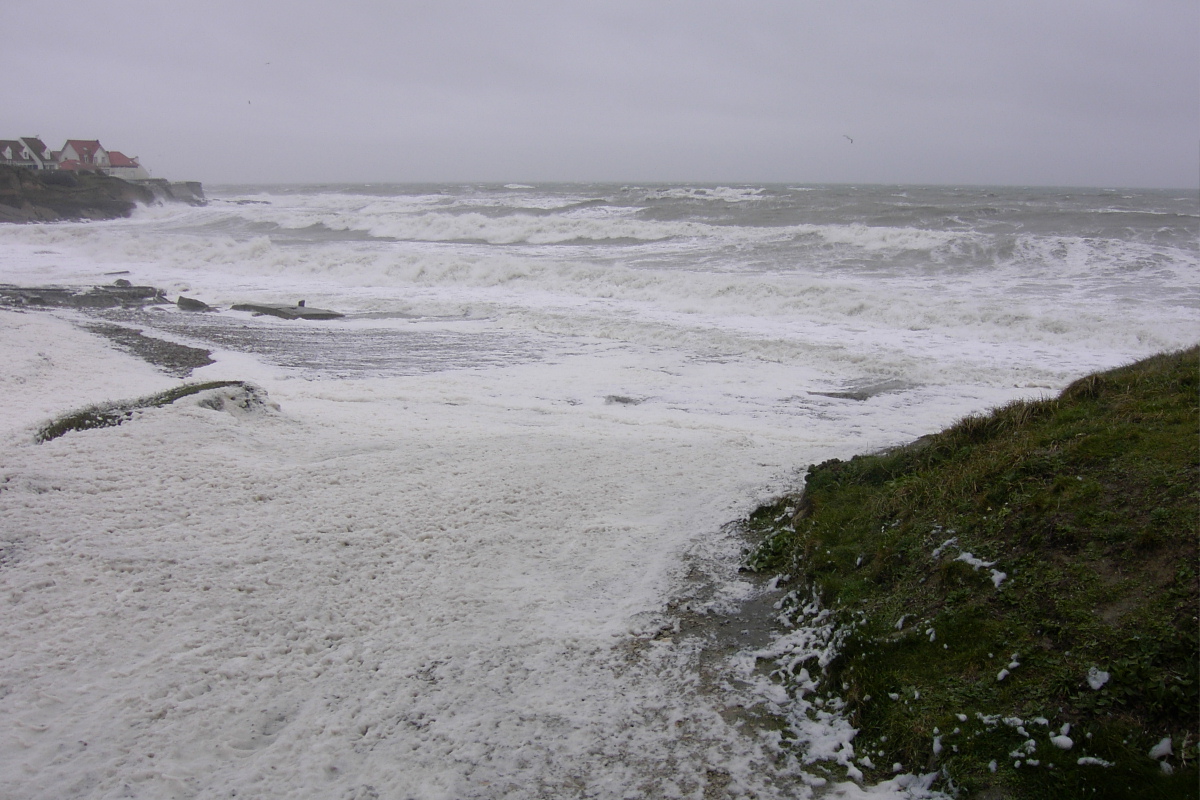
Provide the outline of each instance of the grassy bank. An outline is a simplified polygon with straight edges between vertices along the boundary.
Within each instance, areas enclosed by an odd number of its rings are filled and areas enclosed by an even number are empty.
[[[895,451],[811,467],[804,492],[758,510],[749,523],[766,538],[750,560],[753,568],[789,574],[797,607],[816,593],[848,631],[840,655],[825,671],[821,692],[841,699],[859,733],[854,743],[868,780],[887,778],[897,764],[906,771],[937,770],[966,797],[1196,797],[1198,715],[1198,543],[1200,411],[1197,404],[1200,351],[1194,348],[1079,380],[1054,399],[1012,404]]]

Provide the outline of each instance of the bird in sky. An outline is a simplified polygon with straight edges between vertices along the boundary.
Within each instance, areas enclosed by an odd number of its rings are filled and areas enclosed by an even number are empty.
[[[843,134],[844,138],[846,138],[853,145],[854,141],[850,136]]]

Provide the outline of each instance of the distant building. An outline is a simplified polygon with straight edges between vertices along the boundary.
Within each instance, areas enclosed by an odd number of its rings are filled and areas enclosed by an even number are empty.
[[[109,152],[103,148],[98,140],[67,140],[62,149],[56,153],[56,159],[60,169],[67,170],[81,170],[104,171],[111,167]]]
[[[0,140],[0,163],[34,169],[49,170],[56,169],[57,165],[54,155],[38,137],[22,137],[16,140]]]
[[[149,180],[151,176],[135,157],[129,157],[119,151],[106,150],[98,140],[67,140],[61,151],[52,151],[37,137],[22,137],[14,140],[0,140],[0,164],[45,170],[59,169],[67,171],[95,171],[128,180]]]
[[[37,137],[21,137],[20,141],[24,144],[27,155],[29,155],[37,165],[38,169],[48,170],[57,169],[57,163],[53,152]]]
[[[108,156],[111,166],[103,170],[106,174],[126,180],[145,180],[151,177],[148,171],[140,165],[136,157],[129,157],[118,151],[108,151]]]
[[[24,166],[21,160],[21,154],[22,146],[20,142],[16,140],[0,140],[0,163],[15,166]]]
[[[91,170],[128,180],[143,180],[150,179],[150,174],[138,161],[136,157],[129,157],[119,151],[106,150],[98,140],[67,140],[62,149],[56,155],[59,170]]]

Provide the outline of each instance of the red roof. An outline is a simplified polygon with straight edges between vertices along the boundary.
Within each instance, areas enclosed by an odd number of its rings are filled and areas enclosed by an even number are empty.
[[[140,166],[136,158],[131,158],[118,151],[110,151],[108,153],[111,167],[136,167]]]
[[[65,151],[68,146],[72,146],[81,159],[85,163],[93,163],[97,152],[103,149],[98,140],[67,140],[63,150]]]

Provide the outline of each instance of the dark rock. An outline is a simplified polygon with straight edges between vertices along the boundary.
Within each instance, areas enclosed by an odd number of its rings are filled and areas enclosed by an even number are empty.
[[[186,311],[197,311],[201,312],[213,310],[211,306],[201,301],[190,298],[180,295],[176,302],[177,307]]]
[[[129,182],[97,172],[40,170],[0,165],[0,222],[41,222],[65,220],[104,220],[131,216],[136,206],[162,202],[179,202],[194,205],[206,205],[202,185],[197,182],[170,182],[159,179],[135,182]]]
[[[86,288],[70,287],[34,287],[28,288],[9,285],[0,285],[0,304],[13,305],[32,305],[81,308],[137,307],[167,302],[160,289],[150,286],[135,286],[126,281],[119,281],[111,285]]]
[[[50,185],[64,187],[75,187],[79,185],[75,172],[71,171],[64,171],[52,170],[42,174],[42,180],[45,184]]]
[[[111,308],[121,305],[119,298],[111,294],[103,292],[93,291],[76,295],[71,298],[70,306],[84,308]]]
[[[184,203],[195,206],[203,206],[208,204],[200,182],[171,182],[164,179],[144,179],[131,182],[140,187],[149,190],[157,201],[166,202]]]
[[[69,179],[62,178],[60,173],[0,165],[0,221],[21,222],[91,219],[95,220],[128,217],[137,205],[153,202],[155,197],[149,190],[100,173],[86,172],[73,173]]]
[[[292,306],[273,304],[234,304],[231,310],[246,311],[259,315],[269,315],[287,319],[301,319],[322,320],[335,319],[343,317],[342,313],[324,309],[306,307],[302,305]]]

